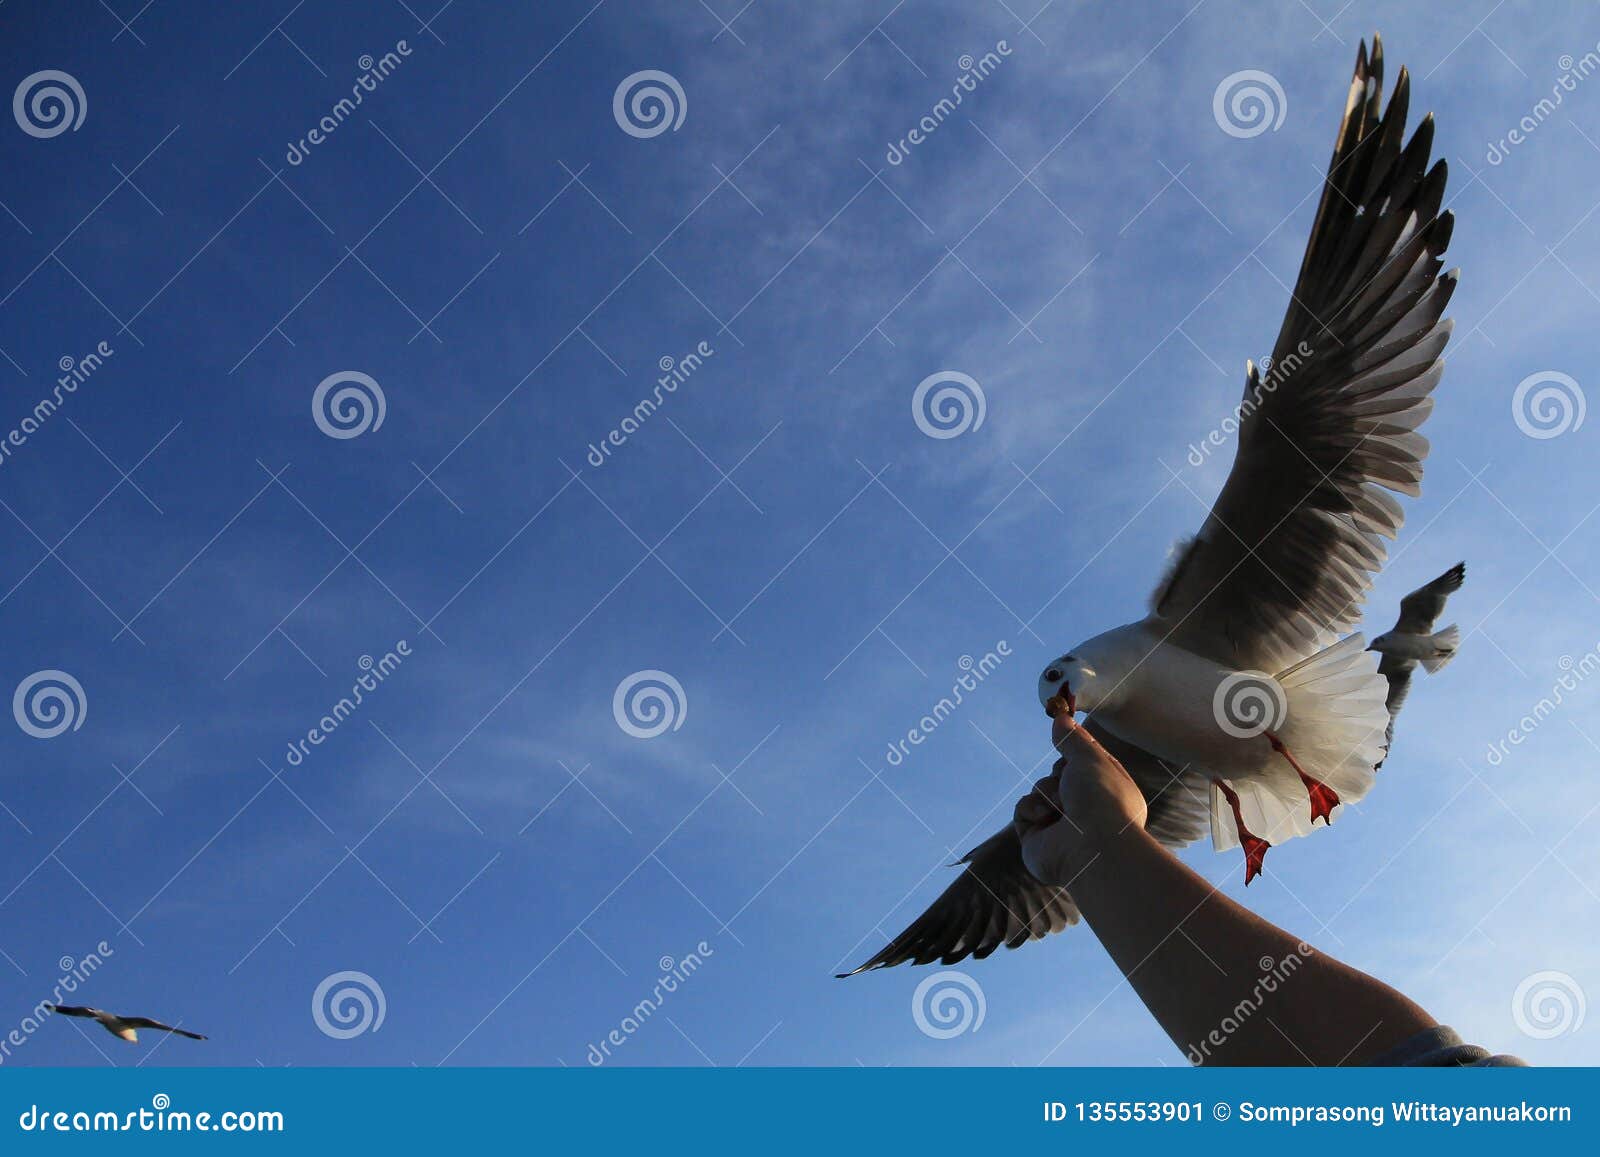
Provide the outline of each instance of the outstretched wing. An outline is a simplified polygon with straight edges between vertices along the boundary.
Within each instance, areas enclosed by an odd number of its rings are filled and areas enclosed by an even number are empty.
[[[1465,571],[1463,561],[1433,580],[1402,599],[1398,619],[1392,633],[1423,635],[1430,634],[1450,595],[1463,586]],[[1408,696],[1417,661],[1384,652],[1378,670],[1388,683],[1386,707],[1390,716],[1385,741],[1392,746],[1395,721]]]
[[[948,965],[967,958],[984,959],[1002,945],[1012,949],[1077,923],[1080,916],[1066,888],[1042,884],[1029,873],[1023,861],[1020,838],[1009,823],[960,860],[967,868],[930,907],[878,954],[844,976],[905,963],[925,964],[936,960]],[[1157,839],[1175,848],[1209,833],[1208,781],[1187,769],[1176,769],[1146,752],[1109,734],[1091,719],[1084,726],[1128,770],[1150,804],[1147,828]]]
[[[46,1004],[53,1012],[64,1016],[91,1018],[100,1018],[107,1015],[100,1010],[85,1006],[63,1006]]]
[[[1432,581],[1403,598],[1400,605],[1400,615],[1393,630],[1398,633],[1423,635],[1431,633],[1435,622],[1442,613],[1449,595],[1460,589],[1464,581],[1465,567],[1462,561]]]
[[[119,1018],[124,1024],[136,1028],[145,1028],[168,1032],[195,1040],[207,1040],[207,1037],[148,1018],[135,1016],[124,1016]]]
[[[936,960],[951,965],[969,956],[983,960],[1002,944],[1013,948],[1029,940],[1041,938],[1077,922],[1080,916],[1066,889],[1040,884],[1027,870],[1022,859],[1020,839],[1010,822],[959,861],[967,868],[926,911],[875,956],[843,976],[904,963],[926,964]]]
[[[1248,365],[1234,467],[1202,528],[1176,561],[1154,596],[1152,611],[1173,642],[1232,667],[1279,671],[1353,627],[1371,581],[1404,517],[1391,492],[1417,495],[1427,443],[1416,431],[1431,409],[1451,323],[1440,320],[1456,284],[1456,273],[1439,274],[1454,219],[1439,210],[1448,174],[1443,159],[1429,168],[1434,122],[1427,116],[1402,148],[1410,82],[1403,68],[1386,112],[1382,110],[1382,44],[1375,36],[1370,58],[1362,45],[1307,250],[1265,379]]]

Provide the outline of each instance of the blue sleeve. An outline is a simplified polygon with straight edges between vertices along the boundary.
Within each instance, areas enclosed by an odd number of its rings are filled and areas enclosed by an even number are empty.
[[[1454,1030],[1446,1026],[1436,1026],[1418,1033],[1399,1045],[1367,1062],[1371,1066],[1388,1067],[1526,1067],[1526,1062],[1514,1056],[1491,1054],[1482,1047],[1466,1044]]]

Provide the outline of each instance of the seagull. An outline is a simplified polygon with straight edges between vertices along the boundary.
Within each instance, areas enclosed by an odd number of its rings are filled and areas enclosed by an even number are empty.
[[[142,1028],[169,1032],[195,1040],[207,1040],[207,1037],[144,1017],[122,1016],[86,1006],[64,1006],[45,1004],[52,1012],[68,1016],[90,1018],[97,1021],[111,1033],[123,1040],[133,1043],[138,1041],[137,1029]]]
[[[1401,600],[1399,618],[1392,629],[1374,638],[1369,648],[1383,655],[1378,670],[1387,679],[1389,687],[1386,703],[1391,719],[1386,741],[1392,741],[1393,720],[1409,693],[1411,676],[1419,662],[1431,674],[1440,670],[1454,658],[1460,644],[1460,629],[1454,624],[1436,632],[1432,628],[1443,611],[1449,595],[1460,589],[1465,579],[1465,563],[1461,562]]]
[[[1417,496],[1428,442],[1416,431],[1429,413],[1452,323],[1442,319],[1459,272],[1440,273],[1454,218],[1440,209],[1448,174],[1443,159],[1429,166],[1434,129],[1431,113],[1403,143],[1411,84],[1403,67],[1385,111],[1382,43],[1362,43],[1307,248],[1266,376],[1247,361],[1234,464],[1199,533],[1179,544],[1143,619],[1097,635],[1048,663],[1037,683],[1040,704],[1059,725],[1087,711],[1083,726],[1123,764],[1149,802],[1148,830],[1162,843],[1178,848],[1210,832],[1216,850],[1244,849],[1246,885],[1262,871],[1268,848],[1330,823],[1369,792],[1387,748],[1391,683],[1379,666],[1412,641],[1391,631],[1376,652],[1355,632],[1365,596],[1405,518],[1395,494]],[[1068,890],[1036,882],[1023,865],[1020,840],[1009,824],[960,860],[966,869],[919,919],[853,973],[911,962],[951,964],[1055,933],[1080,917]],[[1392,660],[1437,662],[1438,654]]]

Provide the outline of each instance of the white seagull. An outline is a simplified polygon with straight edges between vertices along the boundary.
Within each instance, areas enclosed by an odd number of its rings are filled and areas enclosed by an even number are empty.
[[[1248,362],[1232,472],[1199,532],[1179,546],[1144,619],[1095,636],[1052,661],[1039,678],[1038,695],[1048,714],[1087,711],[1086,727],[1125,765],[1150,802],[1148,830],[1167,845],[1182,846],[1209,830],[1217,850],[1244,847],[1247,885],[1261,870],[1267,848],[1330,821],[1368,793],[1387,748],[1389,682],[1356,626],[1371,583],[1404,519],[1393,492],[1416,497],[1428,444],[1416,430],[1429,414],[1452,324],[1441,318],[1457,282],[1457,271],[1440,274],[1454,219],[1440,208],[1448,173],[1443,159],[1431,165],[1432,114],[1403,142],[1410,83],[1403,67],[1386,111],[1382,107],[1383,46],[1375,35],[1370,56],[1362,43],[1312,232],[1265,380]],[[1068,892],[1033,880],[1022,863],[1019,840],[1009,824],[962,859],[968,868],[918,920],[856,972],[911,961],[952,963],[1055,933],[1079,917]],[[1381,635],[1386,661],[1399,639]],[[1397,661],[1438,661],[1421,653]]]
[[[142,1028],[172,1033],[195,1040],[207,1040],[205,1036],[141,1016],[123,1016],[86,1006],[63,1006],[47,1004],[51,1011],[61,1015],[94,1019],[115,1036],[132,1044],[138,1041],[137,1029]]]
[[[1393,720],[1409,693],[1411,676],[1419,662],[1431,674],[1443,668],[1456,654],[1460,644],[1460,630],[1454,624],[1436,632],[1432,628],[1443,611],[1448,596],[1461,588],[1465,577],[1465,565],[1463,561],[1404,598],[1400,605],[1400,615],[1394,627],[1374,639],[1368,648],[1383,655],[1378,671],[1388,679],[1389,688],[1386,704],[1391,717],[1387,740],[1392,741]]]

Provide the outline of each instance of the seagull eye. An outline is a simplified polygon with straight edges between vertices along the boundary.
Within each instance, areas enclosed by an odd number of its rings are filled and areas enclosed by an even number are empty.
[[[1046,671],[1045,676],[1046,680],[1050,682],[1059,681],[1062,677],[1062,672],[1058,669],[1052,668]]]

